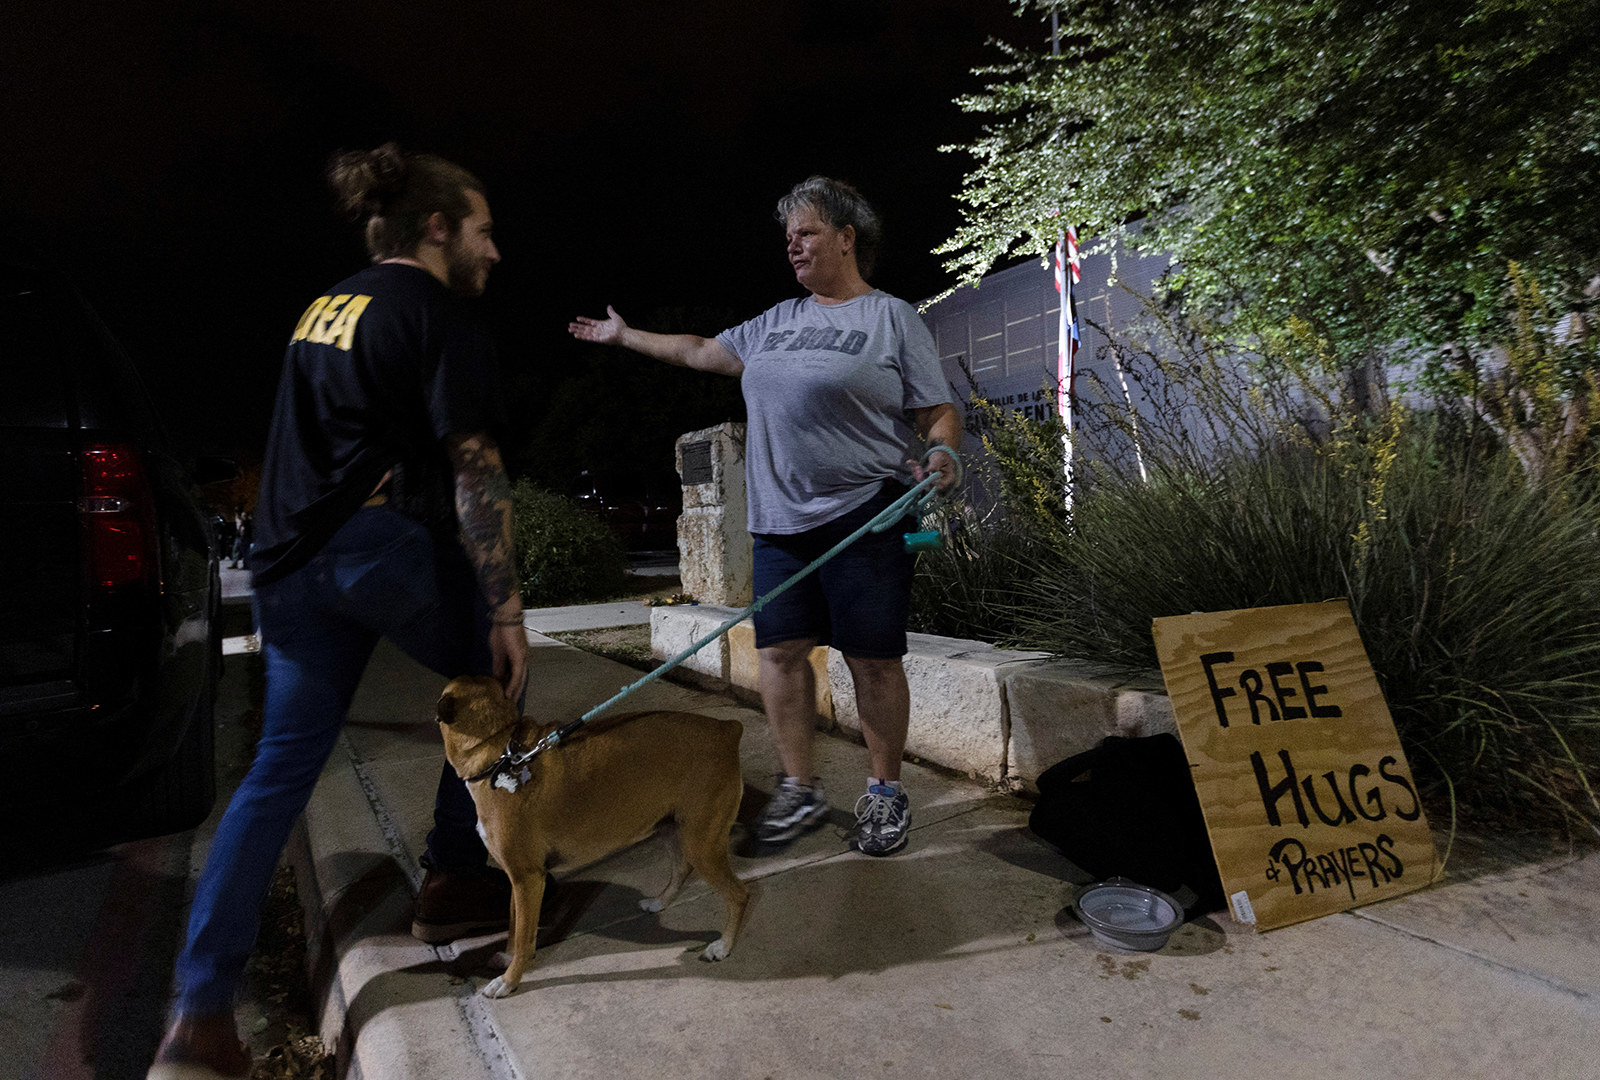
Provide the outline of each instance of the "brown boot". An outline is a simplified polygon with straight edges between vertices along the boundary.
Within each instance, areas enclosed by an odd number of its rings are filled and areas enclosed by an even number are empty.
[[[250,1074],[252,1063],[251,1053],[238,1041],[235,1019],[231,1011],[199,1017],[180,1017],[169,1027],[147,1076],[147,1080],[242,1080]]]
[[[475,872],[450,874],[429,866],[416,901],[412,935],[427,944],[442,944],[468,935],[494,933],[508,929],[510,920],[511,890],[509,880],[503,871],[489,865]]]

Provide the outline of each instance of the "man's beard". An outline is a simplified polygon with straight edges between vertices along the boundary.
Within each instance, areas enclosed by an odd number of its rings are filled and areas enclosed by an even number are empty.
[[[465,245],[455,238],[444,249],[447,287],[456,294],[467,297],[474,297],[483,294],[486,278],[486,264],[470,254]]]

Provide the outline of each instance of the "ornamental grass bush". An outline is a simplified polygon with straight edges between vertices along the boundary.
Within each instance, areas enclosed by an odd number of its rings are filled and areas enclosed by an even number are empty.
[[[1124,371],[1141,390],[1133,401],[1086,386],[1077,433],[1080,454],[1072,513],[1033,492],[1061,427],[993,413],[986,443],[1003,475],[1003,514],[983,524],[966,549],[1002,553],[979,571],[950,552],[918,590],[925,622],[988,628],[990,641],[1147,669],[1157,666],[1150,620],[1178,614],[1347,598],[1414,769],[1436,816],[1502,826],[1564,825],[1590,833],[1600,818],[1600,524],[1591,430],[1574,441],[1591,449],[1565,455],[1563,468],[1530,469],[1505,437],[1506,427],[1451,398],[1346,393],[1346,379],[1320,370],[1314,351],[1289,334],[1274,355],[1223,352],[1170,334],[1160,348],[1113,344]],[[940,589],[942,607],[990,606],[983,617],[942,615],[926,594]]]
[[[1025,581],[1038,543],[1028,532],[1002,527],[998,514],[980,515],[970,507],[952,504],[937,514],[935,524],[945,533],[946,542],[939,548],[919,553],[913,585],[910,631],[1006,644],[1017,632],[1015,612],[1029,601]]]
[[[623,544],[600,519],[585,511],[568,498],[537,488],[524,478],[513,486],[513,531],[520,585],[525,605],[546,606],[606,599],[625,590],[630,562]]]

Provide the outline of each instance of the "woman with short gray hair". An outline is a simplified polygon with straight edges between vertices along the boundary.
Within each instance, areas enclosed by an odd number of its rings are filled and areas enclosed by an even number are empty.
[[[609,306],[606,319],[576,318],[568,328],[579,340],[621,346],[668,363],[738,377],[747,407],[746,472],[749,529],[754,539],[755,593],[765,595],[901,497],[914,433],[931,448],[958,445],[963,431],[930,334],[912,306],[868,285],[882,235],[880,216],[851,185],[814,175],[779,200],[776,217],[785,227],[787,257],[807,297],[786,301],[714,338],[649,333],[632,328]],[[814,767],[815,690],[811,651],[830,644],[844,656],[852,677],[872,772],[857,805],[853,846],[870,855],[888,855],[906,846],[912,815],[899,779],[909,720],[909,692],[903,666],[913,565],[896,528],[864,537],[762,608],[754,617],[763,703],[782,760],[783,775],[755,830],[757,841],[771,849],[819,826],[829,808]],[[948,453],[928,455],[942,491],[954,482],[954,462]],[[919,481],[928,473],[914,465],[909,473]]]
[[[876,210],[850,185],[821,176],[814,176],[797,185],[777,203],[775,219],[786,226],[792,214],[809,207],[816,210],[822,220],[839,229],[852,228],[855,233],[855,255],[858,272],[863,279],[870,277],[875,268],[882,237],[882,222]]]

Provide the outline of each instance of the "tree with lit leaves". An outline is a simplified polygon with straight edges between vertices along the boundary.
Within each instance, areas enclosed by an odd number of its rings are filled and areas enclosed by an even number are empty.
[[[965,223],[941,250],[963,282],[975,281],[1000,259],[1049,251],[1066,219],[1077,223],[1085,243],[1117,241],[1172,255],[1190,308],[1250,314],[1255,327],[1304,320],[1344,364],[1395,353],[1399,347],[1491,342],[1506,311],[1513,263],[1556,313],[1581,309],[1600,258],[1600,0],[1039,0],[1033,6],[1060,16],[1059,55],[1052,55],[1047,29],[1033,47],[1004,46],[1009,62],[983,71],[990,85],[961,104],[992,119],[969,150],[978,160],[961,193]]]

